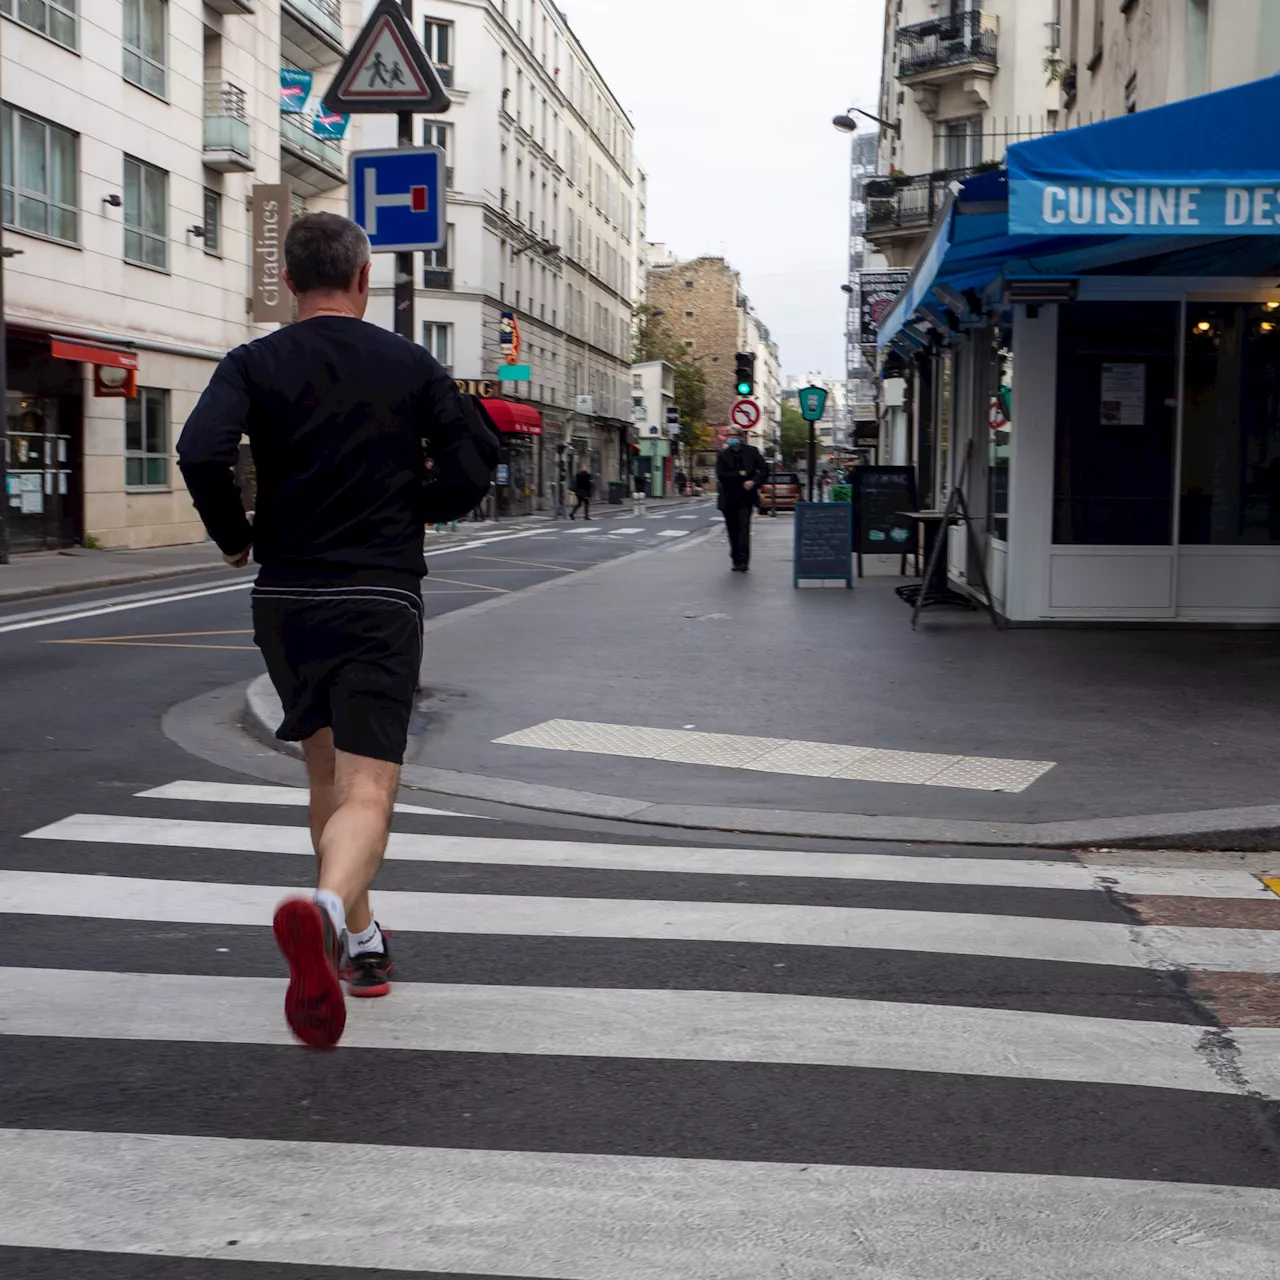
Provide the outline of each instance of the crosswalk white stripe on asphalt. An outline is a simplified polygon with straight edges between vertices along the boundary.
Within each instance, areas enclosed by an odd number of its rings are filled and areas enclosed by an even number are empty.
[[[689,531],[682,529],[667,529],[658,531],[657,536],[665,538],[676,538],[688,536]]]
[[[1017,958],[1163,969],[1186,967],[1239,972],[1280,972],[1280,934],[1270,931],[1152,926],[1131,930],[1126,925],[1037,918],[865,908],[378,891],[379,908],[404,931],[502,935],[685,940],[880,949]],[[298,890],[278,886],[191,882],[0,869],[0,913],[260,926],[268,921],[277,903]]]
[[[177,781],[135,794],[140,798],[298,807],[307,807],[309,803],[309,791],[302,788],[265,785],[217,783],[194,781]],[[489,815],[479,815],[397,802],[395,813],[470,818],[489,820]]]
[[[45,1130],[0,1130],[0,1158],[14,1175],[0,1180],[0,1245],[401,1270],[587,1280],[824,1280],[865,1270],[917,1280],[1088,1280],[1105,1275],[1134,1280],[1227,1280],[1267,1274],[1280,1252],[1277,1192],[1265,1189],[1083,1177],[924,1169],[385,1146]],[[377,1215],[332,1213],[361,1184],[378,1187]]]
[[[1210,1054],[1196,1051],[1213,1032],[1198,1026],[935,1005],[757,993],[401,983],[392,1002],[353,1002],[342,1046],[357,1049],[801,1064],[1109,1084],[1239,1094],[1249,1090],[1239,1074],[1215,1072]],[[0,1035],[279,1045],[293,1043],[280,1014],[285,979],[199,975],[129,974],[14,967],[0,969],[5,998],[0,1014]]]
[[[624,534],[634,534],[644,532],[644,530],[638,527],[626,527],[628,528],[623,528],[611,530],[611,532],[621,535]]]
[[[387,857],[394,860],[627,870],[659,872],[882,881],[905,883],[1095,891],[1102,880],[1116,891],[1131,894],[1271,900],[1271,892],[1254,877],[1241,871],[1085,866],[1073,862],[735,849],[691,846],[502,839],[396,832],[390,838]],[[35,839],[311,855],[310,835],[305,828],[261,824],[77,813],[26,835]],[[141,793],[142,797],[305,806],[306,792],[294,788],[191,782],[177,782]],[[428,814],[445,812],[397,805],[397,811]]]

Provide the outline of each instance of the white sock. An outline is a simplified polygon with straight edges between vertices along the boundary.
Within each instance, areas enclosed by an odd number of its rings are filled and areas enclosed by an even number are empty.
[[[336,932],[341,935],[345,929],[346,925],[344,904],[341,898],[333,891],[319,890],[314,895],[314,902],[329,914]]]
[[[378,925],[375,920],[366,930],[358,933],[349,932],[347,936],[348,952],[352,955],[371,952],[382,953],[385,949],[384,941]]]

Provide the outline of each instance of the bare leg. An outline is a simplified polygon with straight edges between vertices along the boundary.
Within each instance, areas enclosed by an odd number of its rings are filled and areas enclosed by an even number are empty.
[[[331,749],[333,758],[333,807],[318,838],[319,888],[336,893],[344,902],[349,932],[363,932],[372,922],[367,889],[382,861],[390,829],[400,771],[400,765]],[[319,812],[312,810],[313,833]]]
[[[317,861],[317,879],[321,878],[322,863],[321,844],[323,832],[339,807],[335,777],[337,751],[334,747],[332,729],[324,728],[303,743],[310,785],[309,823],[313,847]],[[366,922],[371,918],[367,891],[357,901],[349,914]]]

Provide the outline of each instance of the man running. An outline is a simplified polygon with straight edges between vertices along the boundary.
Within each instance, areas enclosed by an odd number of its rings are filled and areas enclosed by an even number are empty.
[[[285,237],[285,281],[297,298],[299,321],[233,351],[220,363],[177,444],[180,467],[200,517],[230,566],[244,566],[252,553],[260,568],[252,598],[254,633],[285,713],[276,737],[302,743],[310,784],[310,829],[319,867],[315,897],[288,899],[276,911],[273,930],[291,971],[285,1013],[294,1035],[312,1047],[331,1047],[341,1036],[346,1016],[340,977],[345,937],[350,995],[368,997],[388,994],[393,964],[389,942],[370,912],[368,889],[385,853],[421,659],[424,523],[483,492],[495,457],[453,381],[426,350],[365,321],[371,252],[363,229],[334,213],[313,213],[296,220]],[[242,434],[249,438],[258,478],[254,522],[247,519],[232,472]],[[428,482],[423,438],[433,462]]]

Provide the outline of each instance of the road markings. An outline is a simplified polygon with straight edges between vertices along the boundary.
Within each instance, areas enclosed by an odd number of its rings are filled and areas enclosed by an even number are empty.
[[[552,565],[539,562],[533,562],[502,557],[481,556],[476,558],[500,563],[524,566],[537,569],[542,569],[567,573],[577,573],[578,569],[565,566]],[[473,572],[478,570],[468,569]]]
[[[868,1257],[882,1274],[925,1280],[1026,1280],[1029,1255],[1045,1260],[1041,1275],[1154,1277],[1182,1280],[1265,1274],[1280,1252],[1275,1190],[1141,1179],[857,1165],[268,1140],[239,1137],[0,1129],[0,1158],[19,1175],[0,1182],[0,1244],[37,1249],[92,1249],[104,1256],[235,1260],[249,1271],[255,1262],[290,1264],[304,1271],[346,1267],[422,1273],[571,1276],[581,1280],[651,1280],[666,1275],[698,1280],[805,1280],[848,1275]],[[331,1203],[339,1184],[379,1188],[377,1229],[345,1230],[315,1207]]]
[[[437,582],[459,587],[466,587],[475,591],[479,591],[502,594],[511,594],[511,590],[485,584],[477,584],[431,574],[432,579]]]
[[[181,780],[137,793],[139,798],[187,801],[268,805],[306,808],[309,804],[309,793],[308,789],[260,784],[236,784]],[[411,804],[397,803],[394,808],[397,813],[436,816],[458,817],[491,820],[488,815],[471,814]]]
[[[895,909],[449,893],[378,890],[378,907],[405,932],[574,938],[643,939],[906,951],[1170,970],[1188,968],[1247,973],[1280,973],[1280,954],[1274,931],[1153,926],[1131,929],[1125,924]],[[256,925],[270,918],[278,902],[296,890],[277,885],[206,883],[64,873],[0,870],[0,913],[140,921]]]
[[[667,538],[678,538],[688,536],[689,531],[682,529],[668,529],[659,531],[656,536]]]
[[[893,855],[516,839],[393,832],[387,848],[388,859],[424,863],[466,863],[478,865],[570,868],[707,875],[742,876],[1096,892],[1104,886],[1120,893],[1220,899],[1269,898],[1265,890],[1246,872],[1133,867],[1086,866],[1073,861]],[[74,814],[25,835],[30,839],[190,849],[312,855],[308,829],[266,824],[85,813]],[[304,806],[308,794],[301,789],[257,785],[178,782],[139,794],[145,798]],[[440,810],[397,805],[398,812],[437,814]]]
[[[871,747],[555,719],[493,740],[498,744],[745,769],[799,776],[1014,792],[1022,792],[1055,766],[1054,762],[1013,760],[878,749]]]
[[[0,634],[112,614],[142,608],[185,601],[250,589],[253,584],[252,580],[244,580],[228,585],[182,591],[166,595],[140,599],[134,598],[117,603],[108,602],[67,612],[61,612],[29,619],[0,624]]]
[[[1216,1073],[1209,1059],[1195,1051],[1206,1033],[1202,1026],[925,1004],[746,992],[642,990],[455,984],[401,983],[385,1012],[362,1009],[349,1023],[342,1048],[425,1052],[774,1063],[1062,1081],[1233,1094],[1249,1092],[1244,1080]],[[287,1045],[293,1041],[278,1011],[287,982],[279,978],[121,973],[15,967],[0,969],[6,997],[0,1032],[22,1036],[252,1045]]]

